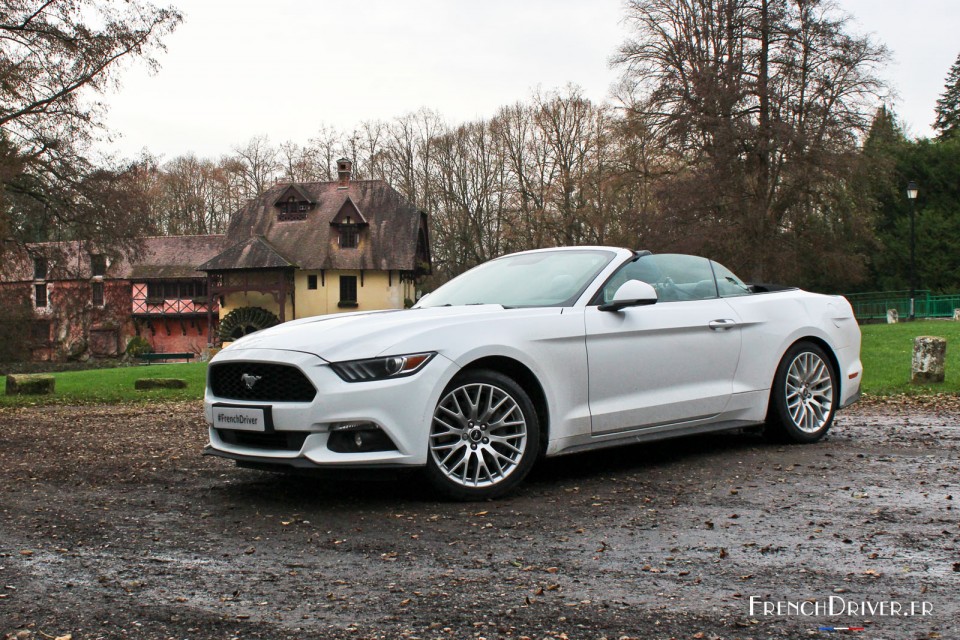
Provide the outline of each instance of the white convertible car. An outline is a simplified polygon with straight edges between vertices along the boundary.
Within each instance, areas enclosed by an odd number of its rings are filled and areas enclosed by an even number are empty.
[[[395,466],[425,467],[428,478],[443,492],[459,499],[483,499],[503,494],[521,482],[538,458],[676,436],[762,425],[769,436],[805,444],[824,437],[837,410],[857,400],[861,381],[860,330],[846,299],[784,288],[748,286],[722,265],[702,257],[601,247],[540,249],[506,256],[481,265],[442,286],[411,309],[329,315],[293,321],[246,336],[218,353],[209,366],[204,408],[211,441],[205,452],[254,468],[382,467]]]

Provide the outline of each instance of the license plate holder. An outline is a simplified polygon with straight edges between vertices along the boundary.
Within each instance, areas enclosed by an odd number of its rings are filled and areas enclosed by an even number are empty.
[[[213,405],[213,427],[219,429],[259,432],[273,432],[271,406],[266,406],[235,405],[218,403]]]

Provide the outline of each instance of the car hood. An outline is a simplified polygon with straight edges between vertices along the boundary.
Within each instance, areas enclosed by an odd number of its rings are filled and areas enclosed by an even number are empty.
[[[531,316],[560,315],[562,308],[506,309],[499,305],[469,305],[461,306],[333,314],[296,320],[251,334],[233,343],[224,350],[230,352],[252,349],[264,349],[306,352],[332,362],[394,354],[392,348],[407,342],[424,343],[423,336],[437,335],[437,343],[449,340],[449,336],[465,336],[471,325],[509,319],[522,320]],[[434,350],[442,349],[444,345],[436,344],[427,348]]]

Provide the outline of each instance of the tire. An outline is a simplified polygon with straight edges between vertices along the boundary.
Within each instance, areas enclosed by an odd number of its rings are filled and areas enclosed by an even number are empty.
[[[433,413],[428,444],[427,477],[438,490],[452,498],[465,501],[490,499],[503,495],[518,485],[531,470],[540,449],[540,428],[537,414],[527,392],[511,378],[491,370],[472,370],[457,376],[445,389]]]
[[[832,423],[839,399],[838,377],[831,359],[821,347],[809,342],[798,342],[787,351],[778,367],[772,388],[765,435],[770,439],[778,442],[811,443],[820,440],[828,431]]]

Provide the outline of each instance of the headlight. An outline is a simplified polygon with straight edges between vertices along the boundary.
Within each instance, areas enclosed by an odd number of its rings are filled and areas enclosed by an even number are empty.
[[[428,361],[432,359],[435,354],[434,352],[393,356],[333,363],[330,365],[334,372],[346,382],[359,382],[380,380],[408,376],[418,372]]]

